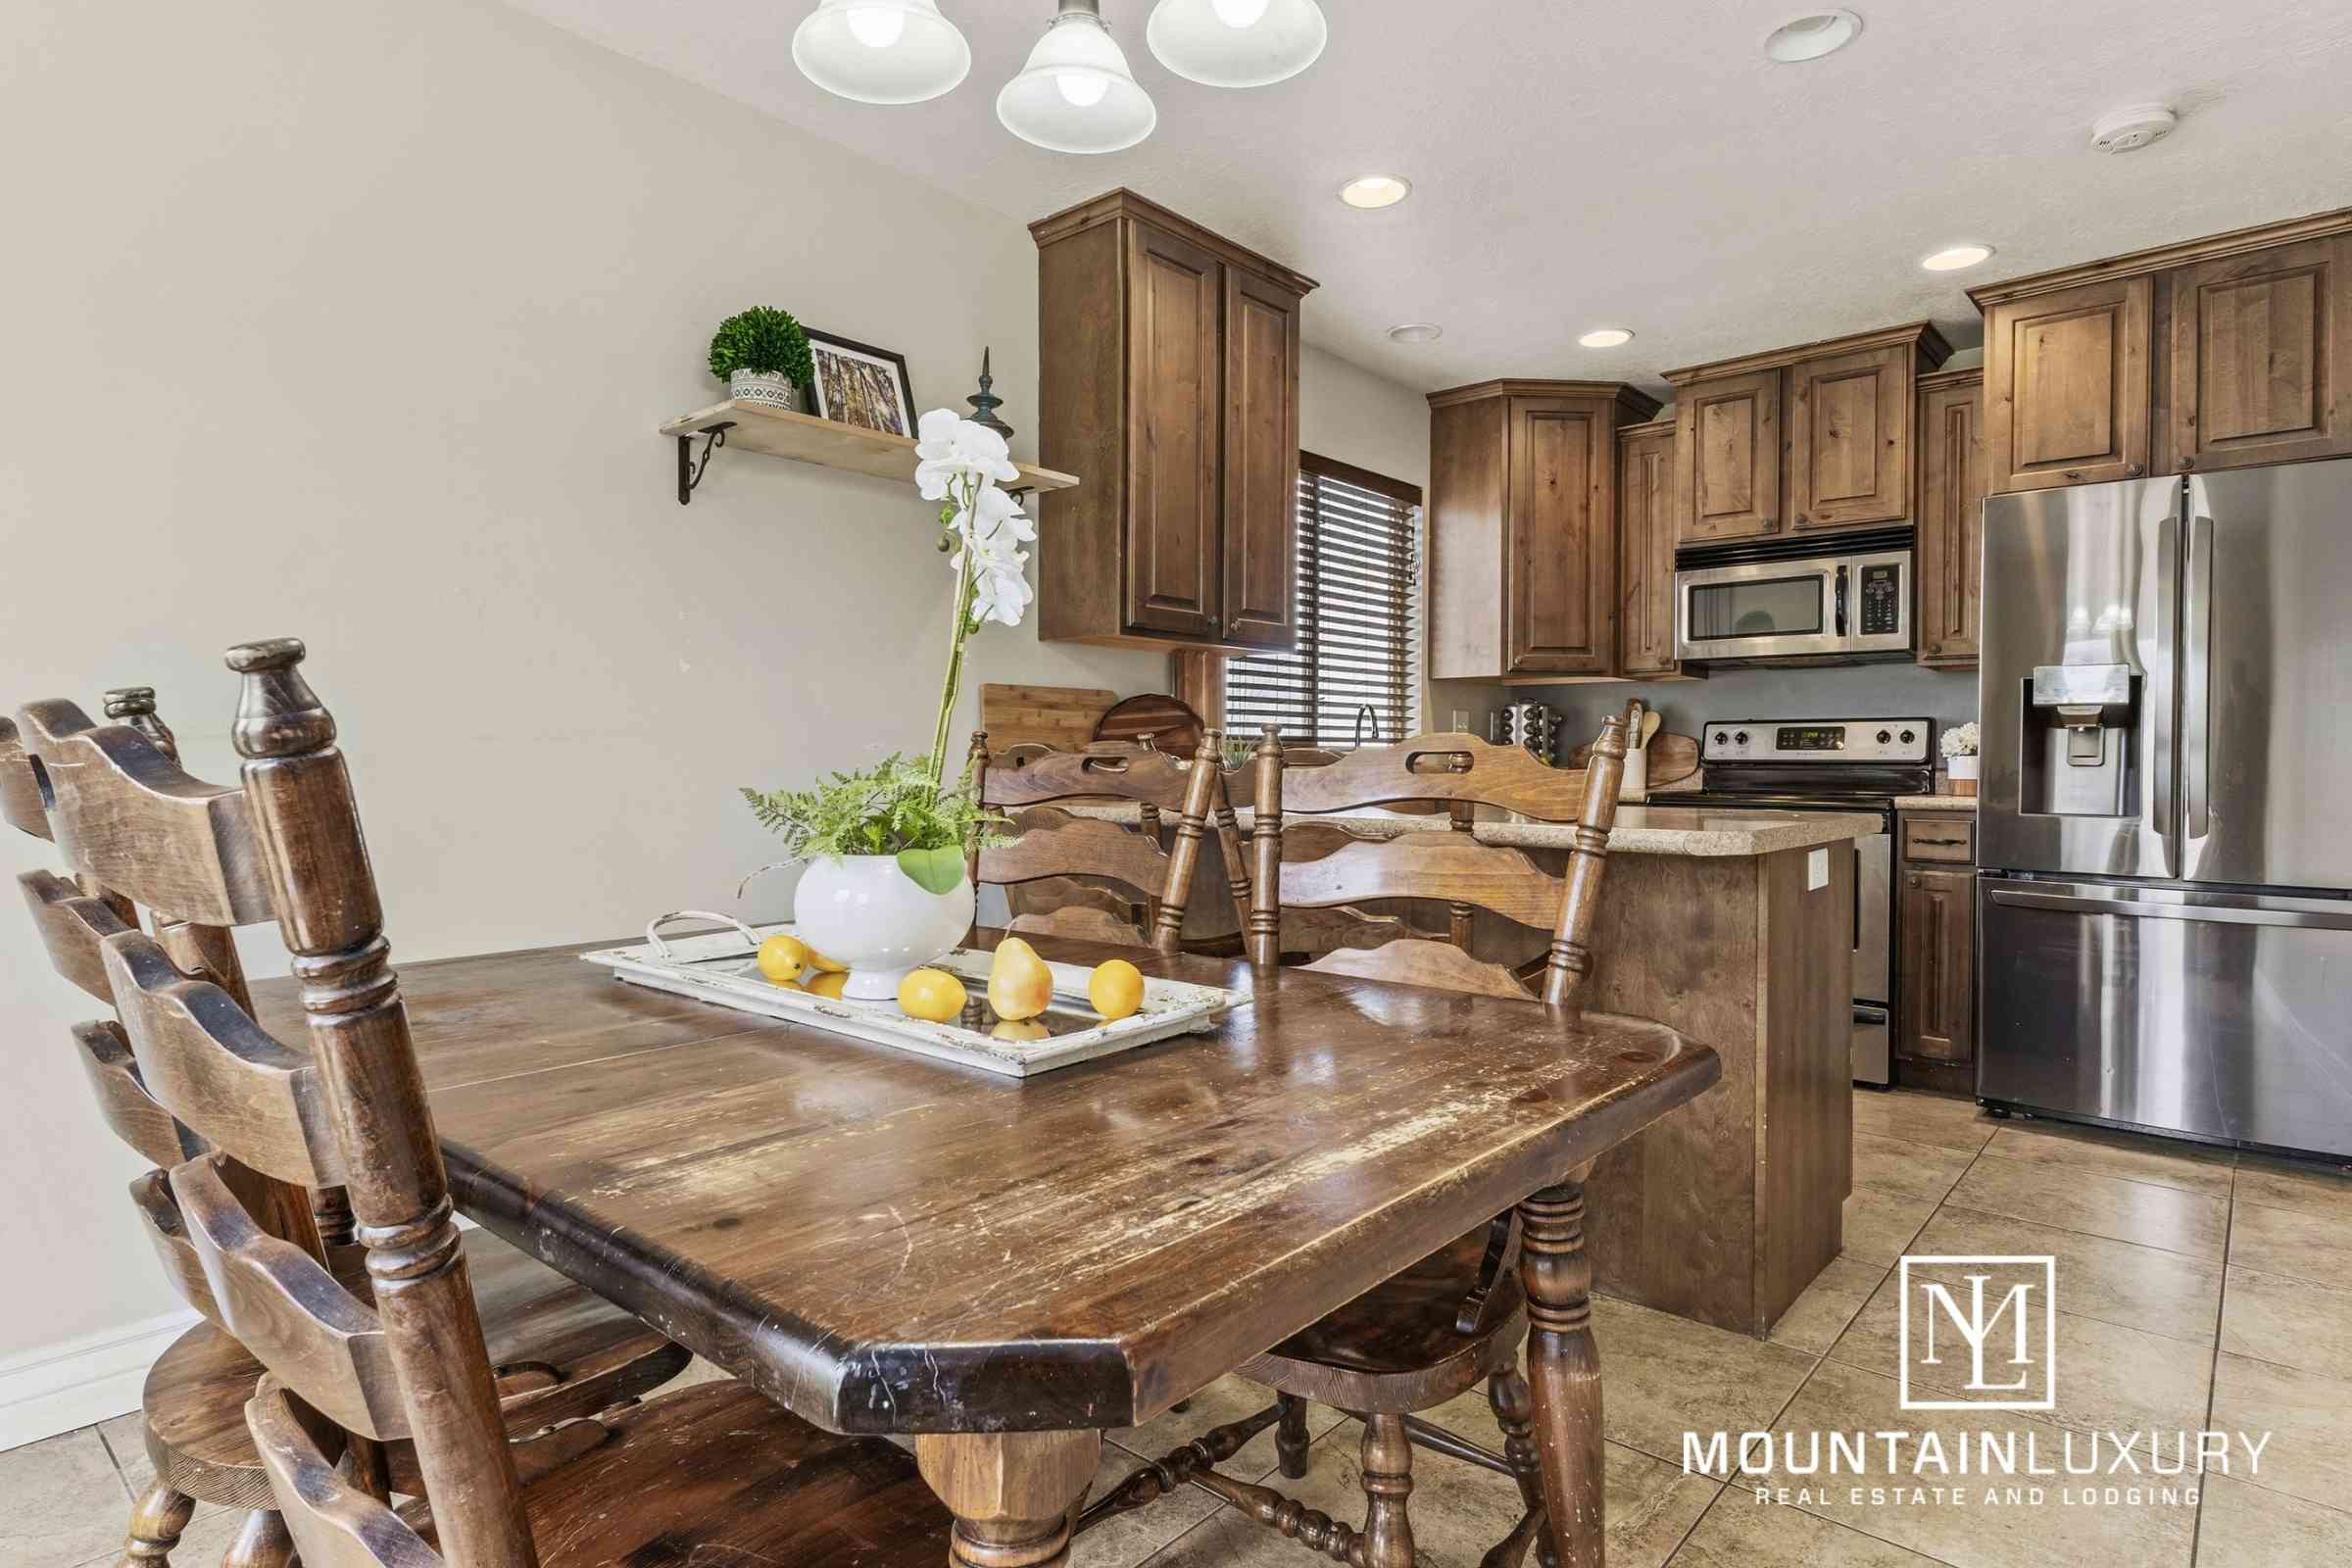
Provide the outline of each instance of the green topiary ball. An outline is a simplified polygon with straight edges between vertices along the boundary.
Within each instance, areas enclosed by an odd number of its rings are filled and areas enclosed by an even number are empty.
[[[711,338],[708,362],[710,372],[723,382],[738,372],[784,374],[795,385],[807,385],[813,377],[813,363],[807,333],[793,316],[783,310],[767,307],[753,307],[724,320]]]

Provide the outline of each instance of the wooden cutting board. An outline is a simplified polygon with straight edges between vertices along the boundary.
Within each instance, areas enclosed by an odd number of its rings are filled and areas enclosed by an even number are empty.
[[[1095,736],[1097,723],[1119,702],[1115,692],[1105,689],[1087,689],[988,683],[981,687],[981,728],[987,732],[992,751],[999,753],[1020,744],[1041,744],[1059,751],[1079,751]]]
[[[1116,704],[1096,723],[1093,739],[1137,742],[1152,740],[1160,752],[1181,758],[1188,757],[1199,747],[1205,727],[1197,710],[1173,696],[1155,694],[1129,698]]]
[[[1659,786],[1680,782],[1697,772],[1699,765],[1699,744],[1694,738],[1661,731],[1654,736],[1648,748],[1648,783],[1653,794]],[[1571,765],[1578,768],[1589,767],[1592,748],[1590,742],[1575,751],[1571,758]]]

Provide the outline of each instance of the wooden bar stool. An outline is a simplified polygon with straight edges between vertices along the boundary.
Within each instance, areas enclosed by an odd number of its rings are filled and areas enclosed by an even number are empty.
[[[119,723],[102,730],[70,702],[32,705],[24,731],[0,718],[0,815],[33,837],[56,840],[80,869],[77,882],[36,870],[19,879],[55,967],[82,990],[111,1006],[114,998],[101,948],[115,937],[157,987],[196,983],[238,1009],[250,1004],[227,919],[254,917],[224,867],[262,863],[239,791],[209,788],[178,770],[176,746],[144,687],[108,693],[107,713]],[[205,1275],[192,1264],[163,1172],[214,1146],[202,1127],[249,1124],[239,1111],[221,1106],[212,1079],[174,1074],[172,1059],[143,1066],[120,1025],[110,1019],[76,1026],[74,1040],[107,1127],[158,1168],[132,1184],[132,1200],[178,1294],[206,1319],[174,1342],[151,1368],[142,1393],[143,1437],[157,1479],[135,1505],[122,1562],[164,1565],[199,1501],[251,1511],[223,1568],[261,1568],[285,1562],[293,1550],[242,1414],[262,1368],[227,1326]],[[516,1437],[639,1396],[684,1370],[688,1352],[483,1231],[465,1238],[484,1320],[492,1327],[507,1429]],[[269,1162],[229,1167],[270,1231],[344,1277],[359,1279],[361,1262],[334,1161],[317,1161],[290,1140],[270,1147]],[[318,1121],[316,1072],[306,1057],[252,1029],[243,1036],[244,1061],[282,1084],[291,1115]],[[382,1451],[374,1485],[414,1492],[415,1456],[398,1443]],[[152,904],[157,940],[140,934],[136,902],[116,888],[137,889]]]
[[[1598,1387],[1574,1371],[1592,1365],[1587,1313],[1550,1310],[1537,1323],[1530,1358],[1587,1428],[1589,1465],[1577,1475],[1544,1474],[1518,1348],[1530,1339],[1530,1309],[1521,1283],[1521,1252],[1568,1257],[1580,1242],[1582,1171],[1436,1252],[1243,1366],[1240,1373],[1277,1391],[1275,1405],[1209,1433],[1139,1472],[1088,1510],[1081,1527],[1190,1483],[1221,1496],[1245,1515],[1353,1568],[1413,1568],[1416,1560],[1406,1504],[1414,1445],[1512,1476],[1526,1508],[1516,1527],[1486,1557],[1486,1568],[1510,1568],[1544,1532],[1548,1494],[1587,1541],[1597,1541],[1601,1506]],[[1521,1000],[1555,1011],[1566,1049],[1659,1051],[1681,1045],[1663,1024],[1581,1011],[1576,998],[1592,967],[1591,944],[1629,732],[1639,733],[1641,704],[1606,720],[1585,775],[1546,768],[1523,751],[1458,735],[1428,735],[1308,771],[1291,771],[1271,728],[1257,751],[1251,841],[1256,893],[1249,933],[1252,962],[1271,966],[1281,956],[1284,920],[1294,908],[1337,909],[1367,899],[1429,899],[1487,910],[1553,933],[1536,992],[1508,967],[1481,960],[1453,941],[1409,929],[1377,946],[1338,948],[1305,968]],[[1306,1473],[1305,1400],[1320,1400],[1361,1418],[1366,1516],[1361,1530],[1213,1469],[1269,1425],[1277,1425],[1282,1475]],[[1286,823],[1286,814],[1425,802],[1468,827],[1469,810],[1486,805],[1537,816],[1558,813],[1573,800],[1577,822],[1566,875],[1550,873],[1518,849],[1487,845],[1451,825],[1366,839],[1328,823]],[[1483,1383],[1504,1443],[1499,1454],[1418,1417]]]

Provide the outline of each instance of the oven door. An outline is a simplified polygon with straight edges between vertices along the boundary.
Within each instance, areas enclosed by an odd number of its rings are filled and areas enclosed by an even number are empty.
[[[1912,552],[1897,550],[1843,557],[1813,557],[1692,567],[1677,572],[1676,623],[1678,659],[1696,662],[1904,653],[1912,647]]]

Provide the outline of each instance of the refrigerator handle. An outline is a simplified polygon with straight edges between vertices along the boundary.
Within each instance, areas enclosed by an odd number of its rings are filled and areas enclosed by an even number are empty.
[[[2147,762],[2151,774],[2153,829],[2166,843],[2166,875],[2174,872],[2175,793],[2176,781],[2173,727],[2175,695],[2166,674],[2167,660],[2150,660],[2151,689],[2147,694],[2147,720],[2151,735]],[[2168,642],[2178,635],[2180,560],[2178,511],[2165,517],[2158,526],[2157,622],[2160,637]]]
[[[2210,704],[2214,521],[2194,510],[2195,498],[2192,493],[2183,590],[2181,675],[2182,686],[2181,763],[2185,841],[2201,841],[2209,834]],[[2184,855],[2182,872],[2188,873]]]

